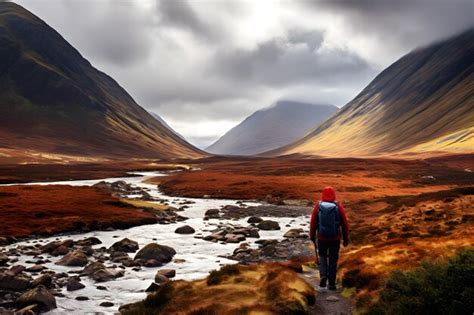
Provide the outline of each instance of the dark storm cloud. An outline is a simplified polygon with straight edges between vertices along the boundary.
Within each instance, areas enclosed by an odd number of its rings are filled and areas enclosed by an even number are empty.
[[[218,35],[215,28],[205,23],[196,13],[187,0],[166,0],[157,2],[157,8],[161,17],[161,24],[184,29],[193,33],[198,36],[202,36],[208,39],[215,39]]]
[[[337,85],[341,82],[354,79],[363,75],[376,73],[366,61],[350,51],[338,48],[326,48],[321,46],[325,35],[321,32],[298,30],[290,30],[286,37],[274,38],[258,44],[254,49],[237,49],[220,51],[216,54],[211,70],[233,80],[239,81],[244,80],[267,86],[285,86],[306,83],[316,83],[324,85]]]
[[[315,11],[327,11],[343,17],[344,23],[351,29],[350,33],[374,38],[381,45],[385,45],[387,50],[393,50],[397,52],[405,52],[413,49],[453,35],[474,26],[474,1],[470,0],[404,0],[390,1],[368,0],[349,1],[345,0],[326,0],[322,1],[308,1],[300,2],[307,8],[311,8]]]

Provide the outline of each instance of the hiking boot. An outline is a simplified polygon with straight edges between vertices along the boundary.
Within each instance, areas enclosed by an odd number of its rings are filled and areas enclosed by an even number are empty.
[[[336,285],[334,284],[329,284],[329,285],[328,289],[332,291],[336,291]]]
[[[322,288],[326,287],[327,278],[326,277],[322,277],[324,278],[321,278],[319,286]]]

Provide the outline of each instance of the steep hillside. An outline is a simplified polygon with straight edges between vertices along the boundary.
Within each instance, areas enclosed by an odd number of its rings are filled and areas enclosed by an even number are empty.
[[[176,135],[137,104],[129,94],[116,82],[110,77],[96,69],[73,47],[58,33],[41,20],[20,6],[13,3],[0,2],[0,148],[7,150],[23,149],[54,154],[63,154],[76,156],[124,158],[146,158],[201,157],[203,153]]]
[[[258,111],[248,117],[238,125],[229,131],[217,141],[206,149],[209,152],[218,154],[239,155],[252,155],[280,147],[298,139],[305,135],[321,122],[325,120],[339,108],[331,105],[315,105],[290,101],[280,101],[272,106]]]
[[[334,155],[370,155],[399,153],[436,151],[457,152],[469,152],[474,150],[474,30],[471,29],[457,36],[414,51],[404,56],[381,73],[357,96],[336,114],[309,134],[295,143],[268,153],[270,155],[281,155],[297,153],[303,154]]]

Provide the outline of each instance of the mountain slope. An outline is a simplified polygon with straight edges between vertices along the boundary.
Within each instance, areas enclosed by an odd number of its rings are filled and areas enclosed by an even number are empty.
[[[382,72],[358,95],[335,115],[299,141],[282,148],[266,153],[270,155],[302,154],[333,155],[372,155],[398,153],[436,151],[459,152],[474,151],[474,30],[471,29],[454,37],[407,54]]]
[[[153,158],[169,158],[178,157],[191,158],[203,156],[205,154],[177,136],[137,104],[129,94],[110,77],[96,69],[58,33],[41,20],[20,6],[13,3],[0,2],[0,148],[18,148],[58,154],[66,154],[78,156],[114,157],[121,158],[140,157]]]
[[[185,138],[175,130],[162,118],[158,114],[151,112],[149,113],[164,126],[167,128],[177,136],[182,139],[185,140]]]
[[[258,111],[248,117],[238,125],[229,131],[213,144],[206,149],[209,152],[218,154],[239,155],[252,155],[280,147],[300,138],[313,129],[319,123],[325,120],[339,108],[331,105],[315,105],[290,101],[280,101],[272,106]]]

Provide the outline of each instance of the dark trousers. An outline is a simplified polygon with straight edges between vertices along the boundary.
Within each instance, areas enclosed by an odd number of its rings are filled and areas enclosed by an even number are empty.
[[[340,240],[318,240],[318,252],[320,264],[319,266],[321,278],[325,277],[328,279],[329,285],[335,285],[336,281],[337,263],[339,255],[340,244]]]

